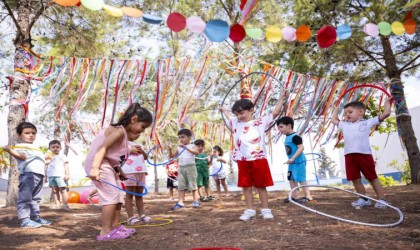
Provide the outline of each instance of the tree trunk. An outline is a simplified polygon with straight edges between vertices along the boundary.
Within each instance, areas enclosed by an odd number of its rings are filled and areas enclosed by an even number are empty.
[[[15,68],[14,76],[10,78],[11,84],[9,102],[8,129],[9,145],[15,145],[18,141],[18,137],[16,130],[17,125],[25,120],[26,114],[27,101],[31,90],[30,82],[24,78],[24,74],[16,70],[17,69],[27,71],[31,70],[31,54],[22,48],[31,48],[30,27],[30,15],[31,11],[27,4],[20,4],[17,10],[18,12],[17,22],[19,26],[15,42],[16,47],[14,60]],[[11,166],[9,170],[9,175],[6,199],[6,206],[15,206],[17,201],[18,187],[18,181],[19,173],[17,169],[15,159],[11,156]]]
[[[381,41],[383,46],[385,64],[388,76],[391,80],[391,93],[394,99],[398,132],[402,140],[407,152],[411,173],[411,182],[414,184],[420,184],[420,152],[412,125],[410,115],[406,104],[406,100],[404,91],[404,87],[401,81],[401,73],[397,67],[396,61],[388,37],[381,37]]]

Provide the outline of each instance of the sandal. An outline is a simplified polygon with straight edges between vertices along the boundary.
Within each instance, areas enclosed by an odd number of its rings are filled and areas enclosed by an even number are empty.
[[[136,233],[136,229],[132,228],[127,228],[122,225],[120,226],[117,228],[116,228],[119,232],[128,233],[130,236],[135,234]]]
[[[105,241],[116,240],[120,240],[125,239],[130,237],[130,234],[125,232],[120,231],[116,228],[111,231],[111,232],[106,235],[98,235],[97,238],[98,241]]]
[[[317,201],[313,199],[310,199],[306,197],[302,197],[298,199],[297,198],[297,202],[302,203],[316,203]]]
[[[146,223],[151,223],[153,221],[151,217],[147,216],[144,214],[142,216],[141,214],[140,221]]]
[[[137,217],[135,216],[128,218],[127,223],[128,225],[132,226],[142,221]]]
[[[289,201],[290,203],[289,198],[285,198],[283,201],[285,202],[283,203],[289,203]],[[292,198],[293,201],[298,202],[299,202],[299,199]]]

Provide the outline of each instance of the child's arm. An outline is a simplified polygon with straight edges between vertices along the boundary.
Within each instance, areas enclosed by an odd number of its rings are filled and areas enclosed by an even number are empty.
[[[283,106],[287,93],[286,89],[284,88],[281,93],[279,100],[276,106],[272,112],[273,117],[277,117],[280,114],[282,106]]]
[[[27,157],[25,154],[20,153],[13,149],[8,145],[4,146],[3,145],[3,149],[11,155],[18,160],[25,161]]]
[[[227,162],[224,158],[219,156],[217,159],[218,161],[223,163],[227,163]]]
[[[222,111],[226,118],[229,120],[231,119],[231,115],[230,114],[225,107],[221,106],[220,105],[219,110]]]
[[[64,180],[67,180],[65,181],[69,180],[69,169],[68,162],[66,162],[64,163],[64,167],[65,173]]]
[[[331,121],[334,125],[338,125],[338,124],[340,121],[338,115],[338,107],[334,107],[332,115]]]
[[[198,148],[194,145],[193,145],[190,147],[189,147],[186,145],[180,145],[180,147],[185,147],[186,149],[187,150],[193,154],[195,155],[199,154]]]
[[[384,113],[380,114],[379,118],[381,122],[382,121],[385,120],[390,115],[391,111],[391,102],[393,98],[391,97],[392,98],[387,98],[385,103],[384,106]]]
[[[145,160],[147,159],[147,154],[140,145],[136,145],[132,147],[130,151],[132,153],[138,154],[142,154]]]
[[[304,149],[304,148],[303,144],[300,144],[296,146],[298,147],[298,148],[294,155],[289,159],[288,158],[287,164],[289,164],[293,163],[296,158],[302,153],[303,153]]]
[[[167,147],[169,154],[169,158],[174,158],[178,153],[178,151],[175,151],[173,154],[172,149],[172,145],[170,144],[168,144]]]

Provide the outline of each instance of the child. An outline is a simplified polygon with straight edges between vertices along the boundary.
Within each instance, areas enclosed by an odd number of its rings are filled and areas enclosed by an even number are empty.
[[[70,209],[67,203],[68,198],[68,194],[66,189],[67,185],[65,181],[69,180],[69,173],[68,160],[66,156],[62,153],[59,152],[62,150],[60,141],[56,140],[52,140],[49,144],[49,149],[53,155],[47,155],[46,160],[47,166],[47,170],[48,182],[53,192],[54,196],[54,201],[56,209],[60,208],[65,211],[69,211]],[[61,206],[59,197],[61,193],[61,198],[64,205]]]
[[[223,158],[223,151],[220,146],[214,146],[213,149],[213,154],[210,160],[210,164],[212,165],[212,175],[214,179],[216,184],[216,188],[218,196],[221,196],[221,189],[220,185],[222,185],[224,190],[225,196],[228,196],[228,190],[226,182],[226,165],[227,161]]]
[[[197,169],[197,180],[198,192],[200,199],[200,201],[205,202],[209,201],[213,199],[214,198],[209,195],[209,159],[208,161],[207,156],[204,152],[205,147],[205,143],[204,140],[199,139],[194,141],[194,145],[197,147],[199,154],[197,154],[195,158],[195,162]],[[203,196],[201,192],[201,187],[204,187],[206,195],[207,196]]]
[[[26,122],[22,122],[17,126],[16,131],[21,142],[15,146],[4,146],[3,149],[15,158],[17,159],[19,174],[19,185],[17,207],[17,213],[21,228],[37,228],[43,225],[50,225],[51,222],[40,217],[40,203],[41,199],[40,192],[43,186],[45,170],[45,157],[41,150],[37,147],[33,146],[33,143],[36,138],[37,132],[37,128],[32,123]]]
[[[147,159],[147,155],[140,145],[132,142],[128,142],[131,146],[131,152],[129,156],[122,169],[128,179],[124,183],[128,191],[139,193],[143,193],[143,187],[138,184],[135,180],[143,184],[146,184],[146,180],[147,170],[145,163],[145,159]],[[125,208],[129,217],[127,221],[128,225],[134,225],[140,222],[150,223],[152,219],[144,214],[144,204],[142,196],[135,196],[135,200],[138,213],[140,217],[134,216],[133,207],[133,195],[126,192],[125,201]]]
[[[373,126],[377,125],[389,116],[391,111],[391,99],[387,99],[384,106],[384,112],[378,116],[367,120],[363,119],[366,109],[365,105],[361,102],[356,101],[348,103],[344,107],[344,111],[345,121],[340,121],[338,117],[338,109],[336,108],[333,113],[332,122],[335,125],[342,131],[344,140],[344,149],[346,172],[347,179],[352,182],[357,192],[363,195],[366,194],[365,188],[361,180],[361,172],[372,186],[380,202],[376,202],[375,208],[386,208],[384,196],[383,190],[377,175],[369,141],[370,130]],[[352,202],[352,207],[361,207],[371,205],[371,200],[361,197],[356,201]]]
[[[121,167],[127,158],[130,151],[128,141],[132,141],[138,139],[140,135],[152,122],[152,114],[137,103],[133,103],[120,118],[118,122],[101,131],[97,137],[93,141],[85,162],[85,170],[88,175],[93,181],[98,190],[99,200],[102,207],[102,229],[97,239],[99,241],[124,239],[135,233],[135,229],[129,229],[122,226],[118,226],[122,202],[122,196],[120,190],[106,183],[98,180],[103,180],[117,186],[121,187],[118,177],[118,172],[122,180],[125,176],[121,169]]]
[[[176,210],[184,208],[184,204],[185,192],[188,188],[192,193],[193,199],[192,207],[197,209],[200,205],[197,198],[197,169],[195,165],[195,156],[199,153],[197,147],[194,145],[190,145],[190,142],[192,134],[189,129],[182,129],[178,132],[178,136],[180,143],[176,151],[172,154],[172,146],[168,144],[169,155],[170,159],[174,157],[183,150],[184,150],[179,156],[178,183],[178,194],[179,196],[178,201],[172,209],[172,210]]]
[[[304,148],[302,138],[293,130],[294,126],[294,120],[290,117],[285,116],[277,120],[276,124],[278,128],[286,137],[285,143],[286,153],[288,157],[288,161],[285,163],[289,164],[288,171],[288,178],[290,185],[291,189],[295,188],[298,184],[302,185],[306,185],[306,160],[305,156],[303,152]],[[298,199],[296,190],[292,195],[292,199],[299,202],[303,203],[313,201],[312,196],[311,198],[309,187],[303,187],[305,197]],[[283,201],[289,202],[288,197]]]
[[[178,187],[178,166],[177,162],[173,161],[166,165],[166,171],[168,176],[167,179],[167,187],[169,190],[170,196],[169,200],[173,201],[174,199],[174,193],[173,189],[175,188],[176,190]]]
[[[268,207],[268,196],[266,187],[274,185],[265,152],[265,131],[270,125],[274,117],[279,115],[285,96],[285,91],[283,91],[277,104],[272,113],[256,120],[253,119],[254,105],[252,101],[248,99],[241,99],[235,102],[231,110],[235,114],[236,118],[230,119],[230,115],[224,107],[219,108],[229,120],[229,126],[234,135],[234,144],[235,148],[233,154],[234,160],[236,160],[238,165],[238,187],[242,187],[245,198],[246,205],[246,209],[239,219],[243,221],[248,221],[256,216],[256,211],[253,206],[252,187],[257,188],[261,203],[261,214],[264,219],[273,219],[273,215]]]

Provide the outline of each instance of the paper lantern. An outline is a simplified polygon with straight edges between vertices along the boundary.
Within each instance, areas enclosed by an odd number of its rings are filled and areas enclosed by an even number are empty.
[[[104,4],[103,8],[107,13],[109,15],[116,17],[120,17],[124,14],[123,13],[122,9],[117,7],[111,6]]]
[[[245,30],[247,35],[252,38],[257,39],[261,37],[263,33],[263,31],[259,28],[250,28]]]
[[[127,16],[129,16],[135,18],[140,18],[143,14],[144,13],[140,10],[135,8],[129,7],[123,7],[121,8],[123,13]]]
[[[59,5],[67,7],[73,6],[77,6],[78,3],[80,3],[80,0],[53,0],[53,2]]]
[[[208,22],[205,29],[205,33],[208,39],[213,42],[221,42],[225,40],[229,37],[230,32],[230,28],[227,22],[222,20],[215,19]]]
[[[74,191],[70,191],[68,194],[68,203],[80,203],[80,194],[78,192]]]
[[[405,32],[410,35],[415,33],[416,31],[416,24],[415,20],[411,19],[407,19],[404,23]]]
[[[206,26],[206,24],[200,17],[194,16],[190,16],[192,17],[187,18],[186,23],[186,27],[187,25],[188,30],[194,33],[201,33],[205,30]]]
[[[239,24],[235,24],[230,27],[230,32],[229,37],[233,42],[237,43],[241,41],[245,38],[246,34],[246,32],[243,26]]]
[[[400,22],[393,22],[391,25],[392,32],[396,35],[402,35],[406,32],[405,31],[404,25]]]
[[[384,36],[388,36],[390,35],[392,31],[391,29],[391,25],[387,22],[380,22],[379,24],[378,22],[379,33]]]
[[[142,17],[143,21],[147,23],[154,24],[159,24],[164,20],[160,17],[147,14],[143,14]]]
[[[268,26],[266,30],[266,37],[269,42],[273,42],[274,43],[279,42],[282,38],[282,33],[281,29],[277,26]]]
[[[282,29],[282,35],[285,40],[289,42],[291,42],[295,40],[296,40],[296,29],[290,26],[287,26]]]
[[[373,37],[377,37],[379,34],[379,30],[377,25],[373,23],[367,23],[364,27],[364,29],[363,29],[366,34]]]
[[[86,8],[93,11],[97,11],[102,9],[104,5],[104,1],[102,0],[80,0],[81,4]]]
[[[336,31],[339,38],[339,39],[344,40],[350,38],[352,34],[352,30],[349,25],[345,24],[338,26]]]
[[[300,25],[296,30],[296,39],[300,42],[304,42],[308,41],[311,37],[311,30],[309,26],[305,25]]]
[[[167,24],[170,29],[175,32],[179,32],[183,30],[186,26],[186,21],[185,17],[181,14],[176,12],[174,12],[170,14],[167,19]]]
[[[327,48],[331,46],[336,42],[337,36],[336,30],[331,26],[323,26],[317,33],[317,41],[318,45],[322,48]]]

